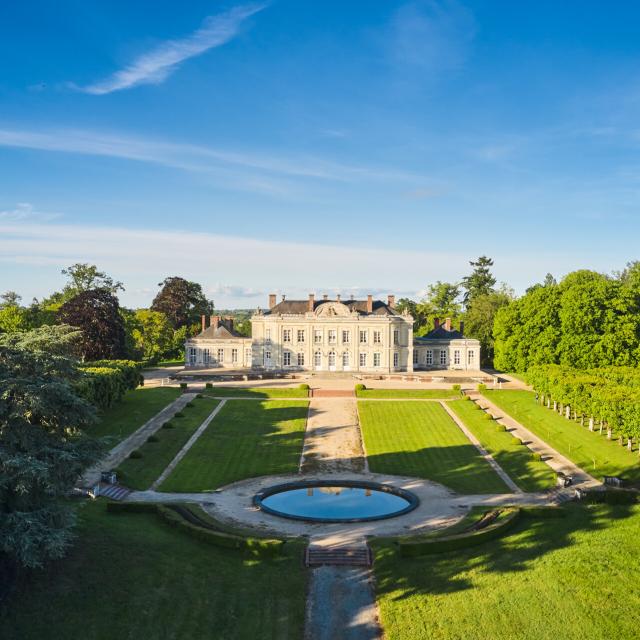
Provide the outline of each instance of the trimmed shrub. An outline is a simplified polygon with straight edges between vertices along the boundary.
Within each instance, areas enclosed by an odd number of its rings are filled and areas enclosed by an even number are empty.
[[[135,450],[131,452],[128,457],[131,459],[139,459],[143,458],[143,456],[142,452],[138,450]]]
[[[181,418],[185,415],[183,411],[180,411],[174,414],[175,419],[176,418]]]
[[[463,400],[468,401],[472,400],[471,399],[470,396],[466,395],[463,395]]]
[[[299,391],[300,390],[309,391],[310,389],[310,388],[309,384],[305,383],[303,383],[298,386]]]
[[[202,393],[198,393],[196,396],[196,399],[202,399],[204,397]]]
[[[585,502],[592,504],[609,504],[613,505],[634,504],[638,502],[638,494],[635,492],[622,489],[612,488],[608,488],[604,490],[594,490],[586,493]]]
[[[460,392],[461,390],[461,385],[459,384],[454,384],[452,388],[453,391]]]
[[[486,385],[482,383],[481,383],[477,385],[477,391],[481,393],[485,391],[486,391]]]
[[[150,443],[158,443],[160,440],[158,436],[154,435],[150,435],[147,439],[147,442]]]
[[[188,384],[183,382],[179,384],[180,388],[183,392],[187,390],[188,388]]]
[[[207,389],[211,389],[213,388],[213,384],[209,382],[208,381],[205,385],[206,390]]]
[[[496,426],[496,431],[501,432],[506,432],[506,430],[507,430],[505,425],[497,423]]]
[[[532,452],[531,454],[531,458],[535,461],[542,461],[543,457],[542,454],[536,452]]]
[[[524,441],[522,439],[516,438],[517,444],[522,446],[526,446]]]
[[[169,421],[167,421],[162,425],[162,429],[171,429],[175,428],[175,425]]]
[[[194,403],[192,400],[185,405],[186,408],[192,408],[194,407]]]
[[[355,391],[357,392],[366,390],[366,386],[364,384],[360,383],[359,383],[355,385]]]
[[[493,416],[489,413],[488,412],[484,412],[483,418],[486,420],[492,421],[494,420]]]

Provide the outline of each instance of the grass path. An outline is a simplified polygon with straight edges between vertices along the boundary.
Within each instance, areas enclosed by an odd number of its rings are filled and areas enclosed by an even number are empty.
[[[441,483],[460,493],[501,493],[510,491],[485,460],[438,403],[376,402],[359,401],[358,405],[361,427],[370,470],[374,472],[425,478]]]
[[[516,420],[567,458],[598,479],[605,475],[622,476],[631,480],[640,481],[640,458],[637,451],[632,453],[613,441],[609,441],[603,436],[559,415],[535,402],[535,393],[528,391],[504,390],[500,391],[484,391],[484,395]]]
[[[555,486],[556,478],[554,471],[542,461],[534,460],[528,448],[522,445],[511,435],[506,431],[500,431],[496,422],[484,419],[485,413],[473,402],[462,400],[447,402],[461,420],[517,485],[522,490],[528,492],[542,491]]]
[[[72,640],[144,639],[149,640],[173,639],[208,640],[215,638],[230,640],[298,640],[303,636],[306,574],[300,563],[302,549],[295,543],[286,543],[284,557],[260,560],[247,558],[238,551],[220,548],[202,543],[159,521],[156,516],[143,514],[107,514],[104,500],[82,506],[78,539],[68,556],[43,570],[24,575],[22,581],[0,609],[0,637],[4,640],[41,640],[46,638]]]
[[[308,410],[308,402],[275,400],[252,402],[237,400],[229,400],[216,417],[161,486],[160,491],[195,492],[210,490],[243,479],[257,476],[297,472],[301,453]]]
[[[456,391],[451,389],[367,389],[356,391],[356,396],[361,399],[373,398],[424,399],[444,399],[460,397],[460,391]]]
[[[211,412],[216,408],[220,401],[209,398],[197,398],[192,401],[193,407],[186,406],[182,411],[183,417],[174,417],[170,422],[173,428],[161,428],[154,436],[159,442],[147,442],[137,450],[142,454],[142,458],[127,458],[117,467],[122,482],[129,487],[134,489],[145,490],[149,488]]]
[[[640,535],[640,506],[592,506],[572,505],[566,505],[567,517],[558,519],[524,519],[510,535],[474,548],[410,559],[401,558],[390,543],[375,543],[377,597],[386,640],[421,640],[426,637],[444,640],[560,640],[619,640],[637,638],[640,621],[640,592],[637,587],[638,572],[635,563]]]
[[[105,436],[111,436],[118,442],[126,438],[178,397],[181,393],[179,389],[168,387],[157,387],[151,388],[139,387],[138,389],[127,392],[122,400],[113,407],[105,411],[100,417],[100,421],[89,429],[90,435],[98,437]]]

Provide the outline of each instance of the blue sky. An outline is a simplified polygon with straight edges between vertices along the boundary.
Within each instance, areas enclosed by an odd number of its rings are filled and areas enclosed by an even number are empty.
[[[1,3],[0,7],[0,290],[15,289],[27,300],[61,287],[60,269],[76,261],[93,262],[126,284],[125,305],[148,305],[164,276],[179,275],[200,281],[219,307],[264,305],[269,290],[304,296],[309,291],[416,295],[436,279],[457,280],[468,271],[467,261],[483,253],[494,257],[496,275],[520,291],[550,271],[556,275],[586,266],[608,272],[637,257],[640,148],[640,42],[636,36],[640,7],[630,2],[399,2],[380,0],[229,2],[37,2]]]

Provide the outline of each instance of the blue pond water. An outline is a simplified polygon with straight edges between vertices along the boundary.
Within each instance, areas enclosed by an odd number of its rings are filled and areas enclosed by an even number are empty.
[[[402,497],[383,491],[353,487],[327,487],[323,486],[292,489],[270,495],[262,500],[263,505],[284,515],[295,516],[307,519],[314,519],[349,520],[367,518],[377,518],[390,515],[404,510],[410,505],[409,501]]]

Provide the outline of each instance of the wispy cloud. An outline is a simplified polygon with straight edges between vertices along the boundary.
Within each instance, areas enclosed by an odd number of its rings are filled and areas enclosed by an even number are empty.
[[[277,195],[286,192],[288,185],[281,180],[306,179],[340,182],[354,182],[381,181],[411,183],[423,182],[425,177],[399,170],[370,166],[348,165],[321,158],[303,155],[275,156],[249,150],[235,151],[205,146],[150,139],[124,134],[107,134],[99,132],[75,130],[29,131],[13,129],[0,129],[0,147],[12,147],[112,157],[151,163],[193,172],[204,173],[224,179],[228,187],[244,189]]]
[[[103,80],[83,87],[74,87],[88,94],[102,95],[144,84],[159,84],[175,71],[182,62],[228,42],[236,36],[245,20],[265,8],[266,4],[250,4],[234,8],[224,13],[206,18],[199,29],[185,38],[166,41],[142,55],[122,69]]]
[[[14,208],[8,209],[0,210],[0,221],[22,221],[26,220],[41,221],[48,221],[60,217],[60,214],[52,213],[47,213],[36,210],[34,206],[30,203],[22,202],[24,203],[17,203]]]

